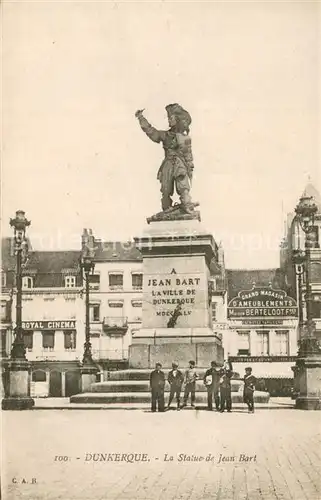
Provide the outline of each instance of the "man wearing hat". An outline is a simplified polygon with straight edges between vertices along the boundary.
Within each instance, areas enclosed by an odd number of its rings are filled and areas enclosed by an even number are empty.
[[[152,412],[156,412],[157,404],[159,412],[164,412],[164,405],[165,407],[164,399],[165,377],[164,373],[161,369],[162,367],[161,363],[156,363],[155,370],[151,372],[150,377],[151,399],[152,399],[151,404],[151,408]]]
[[[213,406],[213,395],[216,409],[218,412],[220,408],[219,406],[220,404],[219,391],[219,378],[220,380],[219,370],[215,361],[211,361],[211,366],[206,372],[203,380],[207,390],[207,396],[208,410],[212,412]]]
[[[178,368],[178,364],[173,362],[172,365],[172,370],[169,372],[168,377],[168,381],[170,385],[170,392],[168,404],[168,408],[170,408],[170,406],[175,395],[176,395],[177,405],[177,410],[180,410],[180,395],[184,377],[182,373]]]
[[[229,360],[225,360],[223,366],[220,370],[220,377],[219,381],[220,393],[220,412],[224,412],[226,407],[227,412],[231,412],[232,408],[231,385],[231,379],[233,375],[233,368],[231,363]]]
[[[190,362],[189,360],[189,367],[185,372],[184,380],[185,386],[184,394],[183,407],[187,406],[187,401],[190,393],[191,395],[191,406],[195,408],[196,388],[196,382],[198,378],[198,375],[195,368],[195,361],[191,360]]]
[[[247,404],[249,413],[254,413],[254,393],[255,389],[256,379],[252,374],[252,368],[250,367],[246,367],[245,370],[244,380],[243,401]]]

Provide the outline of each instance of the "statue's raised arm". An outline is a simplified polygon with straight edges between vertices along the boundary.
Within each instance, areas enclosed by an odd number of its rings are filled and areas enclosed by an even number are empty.
[[[166,111],[168,116],[169,130],[165,131],[161,131],[153,127],[143,115],[143,110],[138,110],[135,114],[142,129],[151,140],[157,143],[163,142],[165,157],[159,169],[157,177],[161,184],[162,202],[162,207],[163,211],[168,211],[172,210],[172,197],[174,193],[174,185],[182,203],[178,207],[183,213],[191,214],[194,210],[195,204],[191,202],[190,192],[192,176],[194,168],[193,158],[191,144],[191,139],[189,134],[191,121],[191,117],[188,112],[176,103],[166,106]]]
[[[143,115],[143,113],[144,109],[142,110],[137,110],[135,114],[136,118],[138,118],[139,123],[142,129],[150,139],[154,142],[159,143],[164,140],[165,135],[165,131],[160,131],[153,127]]]

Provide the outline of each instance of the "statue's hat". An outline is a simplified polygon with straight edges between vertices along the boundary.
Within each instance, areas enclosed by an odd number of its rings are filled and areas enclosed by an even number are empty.
[[[190,115],[182,106],[177,103],[173,103],[166,106],[165,108],[168,114],[169,115],[170,115],[174,114],[179,116],[185,121],[188,126],[190,125],[192,120]]]

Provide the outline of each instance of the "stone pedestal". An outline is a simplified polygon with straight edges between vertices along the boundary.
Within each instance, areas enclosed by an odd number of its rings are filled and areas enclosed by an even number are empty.
[[[30,396],[30,363],[24,360],[10,360],[5,367],[5,377],[7,377],[8,383],[8,388],[6,397],[2,401],[2,410],[18,410],[29,409],[34,406],[34,400]]]
[[[295,368],[295,384],[298,389],[299,393],[298,397],[296,399],[296,408],[310,410],[321,410],[321,355],[302,358],[298,358]]]
[[[199,220],[192,220],[175,220],[151,222],[146,229],[141,238],[136,238],[135,241],[143,256],[143,296],[142,329],[135,335],[129,350],[129,364],[131,368],[152,368],[158,360],[164,367],[170,367],[173,361],[178,361],[181,366],[187,365],[189,360],[195,360],[198,367],[208,367],[212,360],[223,361],[223,351],[220,340],[213,334],[212,323],[211,297],[209,291],[210,262],[217,261],[217,246],[212,236],[203,229]]]
[[[98,370],[95,365],[84,365],[81,369],[81,389],[83,393],[86,392],[90,392],[90,388],[92,384],[96,382],[96,377]]]

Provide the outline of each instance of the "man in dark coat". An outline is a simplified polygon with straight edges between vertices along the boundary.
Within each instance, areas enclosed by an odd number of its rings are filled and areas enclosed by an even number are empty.
[[[248,407],[248,412],[250,413],[254,413],[254,393],[256,381],[256,379],[252,374],[252,368],[250,367],[246,367],[248,368],[245,368],[244,382],[243,399],[244,403],[246,403]]]
[[[151,408],[152,412],[156,412],[157,404],[159,412],[164,412],[165,406],[164,398],[165,376],[163,371],[161,371],[162,366],[160,363],[156,363],[155,370],[151,372],[150,377],[151,398],[152,398],[151,404]]]
[[[182,386],[184,379],[182,372],[178,370],[178,364],[176,363],[172,363],[172,370],[169,372],[168,377],[168,381],[170,385],[170,392],[168,404],[168,408],[170,408],[171,403],[175,395],[176,395],[177,405],[177,410],[180,410],[180,395]]]
[[[231,412],[232,407],[231,388],[231,379],[233,374],[233,370],[232,365],[229,361],[225,361],[223,368],[220,371],[220,382],[219,380],[220,388],[220,412],[224,412],[226,406],[227,412]]]
[[[217,412],[220,409],[219,404],[220,400],[219,395],[219,388],[220,390],[219,381],[220,379],[219,370],[215,361],[211,361],[211,367],[206,372],[203,380],[207,390],[207,396],[208,410],[212,412],[213,406],[213,395]]]

